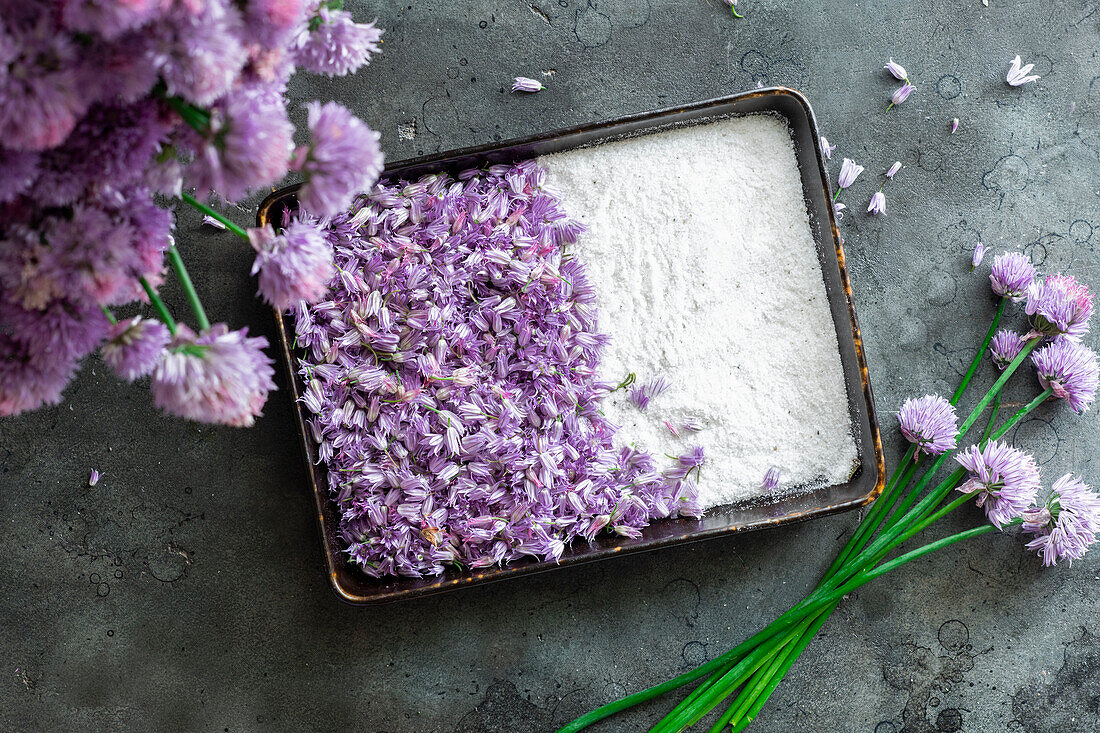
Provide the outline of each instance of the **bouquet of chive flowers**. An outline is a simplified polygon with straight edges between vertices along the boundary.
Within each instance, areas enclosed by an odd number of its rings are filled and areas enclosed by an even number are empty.
[[[295,170],[304,178],[301,206],[315,216],[333,215],[374,182],[383,164],[377,134],[337,103],[308,106],[309,143],[296,149],[283,93],[295,68],[332,76],[352,73],[378,51],[381,31],[372,24],[357,23],[333,0],[0,0],[0,416],[57,403],[83,358],[96,350],[123,380],[150,377],[154,402],[166,412],[193,420],[250,426],[274,387],[266,340],[209,321],[172,239],[173,205],[181,200],[204,211],[208,222],[237,234],[255,249],[260,296],[279,309],[320,298],[333,274],[332,253],[316,226],[296,223],[277,236],[272,230],[239,228],[204,203],[207,199],[233,202]],[[166,256],[189,302],[195,330],[176,319],[157,293],[166,275]],[[150,305],[156,317],[141,314],[133,302]]]
[[[1071,276],[1052,275],[1040,280],[1026,256],[1007,252],[994,260],[990,280],[999,303],[985,339],[952,397],[927,396],[906,400],[898,415],[899,427],[910,446],[880,495],[813,592],[766,627],[730,651],[678,677],[599,708],[566,725],[558,733],[572,733],[631,706],[700,680],[694,690],[651,729],[652,733],[678,733],[702,723],[713,733],[747,728],[791,666],[848,592],[903,564],[950,545],[996,531],[1019,531],[1046,566],[1081,558],[1100,531],[1100,497],[1081,478],[1067,473],[1044,490],[1035,458],[1000,439],[1049,398],[1063,400],[1079,414],[1092,404],[1098,385],[1097,355],[1079,341],[1086,332],[1093,305],[1090,290]],[[894,551],[970,500],[982,508],[989,522],[900,553]],[[1002,389],[1021,365],[1030,358],[1041,390],[1031,401],[998,425]],[[956,409],[987,350],[1001,375],[959,424]],[[1030,328],[1023,332],[998,329],[1009,302],[1024,302]],[[946,463],[957,467],[937,482],[937,475]],[[972,435],[988,410],[983,432]],[[951,455],[966,438],[970,444]]]

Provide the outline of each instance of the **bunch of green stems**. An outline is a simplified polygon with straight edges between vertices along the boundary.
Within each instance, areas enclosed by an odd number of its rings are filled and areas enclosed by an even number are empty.
[[[846,595],[863,584],[913,560],[953,544],[997,530],[989,523],[934,541],[887,560],[894,550],[974,497],[965,493],[951,499],[952,490],[967,476],[961,466],[929,490],[933,479],[950,455],[922,455],[914,443],[905,454],[880,494],[813,592],[759,632],[725,654],[671,680],[623,698],[592,711],[561,728],[557,733],[574,733],[616,713],[701,679],[701,683],[651,729],[651,733],[678,733],[692,727],[734,696],[709,730],[713,733],[744,730],[753,721],[789,668]],[[1003,387],[1042,339],[1038,337],[1029,340],[959,426],[960,442],[988,409],[993,406],[978,444],[1002,437],[1053,394],[1048,388],[995,429]],[[1006,301],[1002,298],[983,342],[950,401],[956,406],[977,370],[1003,315]]]

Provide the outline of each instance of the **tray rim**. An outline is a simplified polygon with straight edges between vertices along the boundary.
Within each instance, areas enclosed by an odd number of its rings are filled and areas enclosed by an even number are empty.
[[[340,578],[347,569],[333,560],[342,552],[334,545],[326,521],[326,509],[331,502],[312,459],[311,439],[300,401],[301,392],[285,314],[273,309],[282,364],[293,401],[301,448],[313,496],[326,570],[333,590],[342,601],[355,606],[380,605],[557,569],[626,554],[633,554],[812,519],[866,506],[879,497],[885,485],[885,457],[860,328],[835,211],[828,206],[828,221],[846,304],[869,429],[870,456],[864,454],[861,468],[876,471],[875,483],[867,494],[845,501],[747,523],[691,531],[682,535],[656,538],[637,544],[622,544],[564,557],[557,563],[542,561],[521,562],[453,577],[440,576],[433,582],[391,592],[365,595],[350,589]],[[813,139],[813,150],[823,192],[831,200],[832,188],[826,169],[816,117],[806,96],[793,88],[773,86],[642,112],[506,140],[458,148],[386,163],[384,172],[433,165],[458,158],[481,157],[507,149],[549,141],[565,136],[586,132],[597,132],[689,112],[699,112],[736,101],[765,97],[786,97],[795,101],[805,113]],[[256,220],[260,227],[272,222],[271,209],[301,188],[300,183],[275,189],[259,203]],[[397,578],[393,582],[412,579]]]

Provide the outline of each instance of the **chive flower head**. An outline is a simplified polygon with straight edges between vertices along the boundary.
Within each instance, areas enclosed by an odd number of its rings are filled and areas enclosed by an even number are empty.
[[[1072,276],[1056,274],[1048,276],[1041,281],[1035,281],[1028,287],[1025,311],[1031,318],[1032,327],[1037,331],[1047,336],[1065,336],[1073,340],[1079,340],[1088,330],[1088,323],[1093,307],[1093,297],[1087,285],[1079,282]]]
[[[1024,515],[1023,531],[1035,537],[1025,545],[1029,549],[1038,551],[1045,567],[1053,566],[1060,560],[1072,561],[1081,558],[1096,539],[1096,535],[1100,530],[1100,497],[1078,477],[1066,474],[1055,482],[1044,505],[1028,511]]]
[[[1096,354],[1088,347],[1064,337],[1059,337],[1052,343],[1037,350],[1031,356],[1038,378],[1044,389],[1051,389],[1056,397],[1066,400],[1074,411],[1080,414],[1086,411],[1094,400],[1098,384],[1098,366]]]
[[[983,508],[990,522],[1000,529],[1012,520],[1019,517],[1035,502],[1040,484],[1038,466],[1032,456],[1007,444],[992,440],[983,448],[973,445],[957,454],[954,459],[969,472],[969,479],[958,488],[962,493],[977,494],[976,504]]]
[[[258,274],[258,291],[264,300],[281,312],[301,301],[315,302],[326,294],[334,272],[332,249],[321,230],[314,224],[302,221],[292,221],[279,235],[275,234],[270,224],[262,228],[248,229],[249,240],[257,254],[251,274]]]
[[[131,382],[152,372],[163,357],[171,338],[169,331],[161,322],[137,316],[111,325],[107,340],[100,349],[101,357],[119,377]]]
[[[927,395],[919,398],[909,398],[903,404],[898,414],[898,420],[901,431],[908,441],[916,445],[919,452],[934,455],[938,455],[955,448],[958,432],[956,412],[954,406],[940,395]]]
[[[1036,272],[1028,257],[1022,253],[1014,252],[1006,252],[994,258],[990,275],[991,287],[994,293],[1002,297],[1006,297],[1015,302],[1019,302],[1027,296],[1029,287],[1035,278]]]
[[[315,216],[331,216],[344,210],[350,205],[355,194],[368,191],[373,186],[382,170],[384,157],[379,145],[380,135],[341,105],[334,102],[321,103],[313,102],[307,105],[308,125],[311,135],[310,144],[296,150],[291,167],[301,171],[305,181],[298,193],[298,200],[306,211]]]
[[[173,415],[201,422],[220,423],[238,427],[250,427],[260,414],[269,392],[275,389],[273,362],[263,350],[269,345],[265,337],[248,337],[247,328],[231,332],[225,324],[216,324],[198,334],[181,324],[171,345],[153,373],[152,392],[157,407]]]
[[[1017,357],[1027,340],[1018,332],[1006,329],[1002,329],[991,339],[990,354],[995,365],[1002,371]]]

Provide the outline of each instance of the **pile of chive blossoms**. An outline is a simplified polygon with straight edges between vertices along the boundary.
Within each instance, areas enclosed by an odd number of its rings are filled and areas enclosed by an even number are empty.
[[[1045,394],[1064,401],[1077,413],[1084,413],[1094,401],[1100,378],[1096,353],[1079,341],[1087,334],[1094,301],[1088,287],[1071,276],[1050,275],[1040,280],[1025,254],[1006,253],[994,259],[990,279],[993,293],[1009,302],[1026,301],[1024,309],[1031,326],[1026,333],[1003,329],[991,339],[990,357],[1002,372],[1018,358],[1026,345],[1035,342],[1030,358]],[[1031,455],[996,439],[962,449],[954,458],[966,471],[966,481],[958,487],[959,491],[974,495],[991,523],[1001,529],[1018,524],[1029,539],[1025,547],[1037,551],[1044,565],[1051,566],[1062,560],[1078,560],[1095,541],[1100,528],[1100,496],[1079,478],[1068,473],[1054,482],[1050,490],[1042,493],[1039,467]],[[959,431],[954,406],[942,397],[930,395],[905,401],[897,417],[904,437],[916,446],[918,453],[941,455],[955,448]]]
[[[566,216],[556,195],[543,187],[545,170],[530,161],[447,175],[430,175],[415,182],[383,182],[327,223],[326,236],[334,248],[337,273],[327,300],[294,308],[295,327],[309,428],[326,468],[330,492],[340,511],[339,532],[351,561],[371,576],[440,574],[447,566],[481,568],[527,557],[556,561],[573,539],[608,531],[634,538],[652,518],[701,515],[695,486],[704,458],[699,448],[679,458],[676,468],[659,473],[650,455],[613,446],[615,427],[600,414],[600,400],[612,387],[595,379],[604,336],[598,333],[595,295],[582,266],[562,253],[582,229]]]
[[[148,377],[155,404],[170,415],[237,426],[251,426],[275,384],[266,340],[208,320],[173,241],[173,206],[181,199],[201,209],[203,200],[234,202],[296,170],[304,180],[302,202],[316,216],[335,214],[375,181],[383,163],[377,134],[336,103],[309,106],[310,141],[296,150],[283,92],[295,69],[333,76],[354,72],[378,52],[381,31],[371,23],[356,23],[334,0],[203,0],[194,3],[163,0],[0,0],[0,415],[12,415],[58,402],[83,359],[99,348],[102,359],[125,381]],[[214,219],[256,248],[260,296],[277,307],[321,297],[332,272],[331,253],[319,231],[246,232],[211,210]],[[195,328],[178,321],[157,293],[166,276],[166,254],[187,296]],[[136,312],[144,303],[156,316]]]

